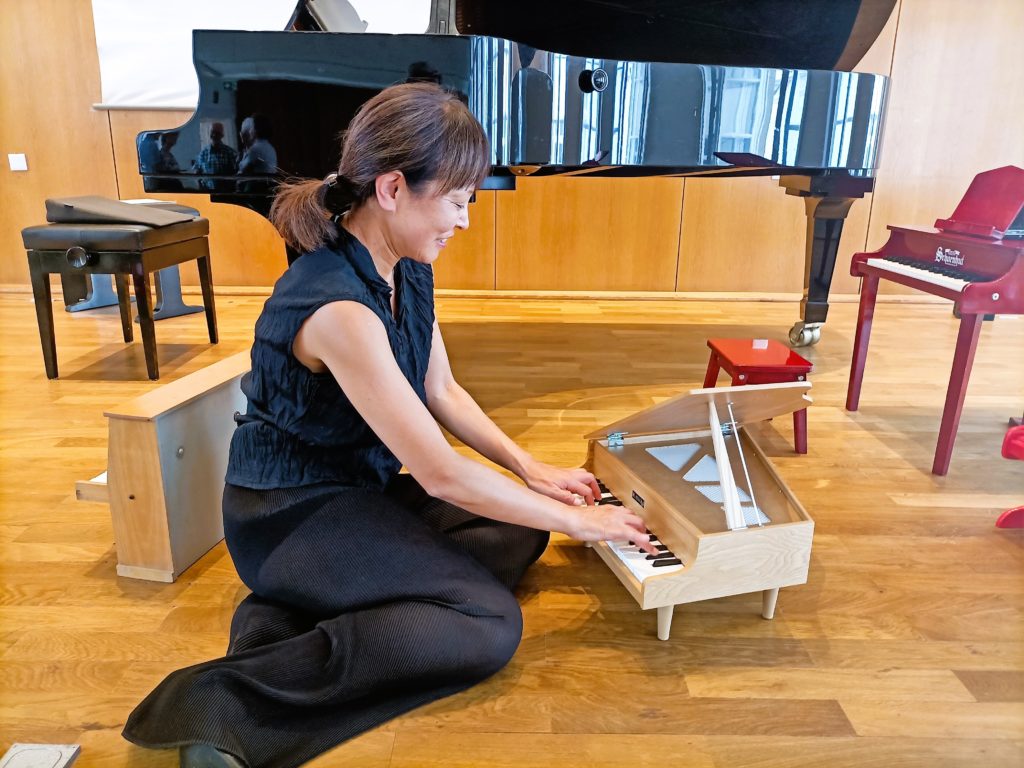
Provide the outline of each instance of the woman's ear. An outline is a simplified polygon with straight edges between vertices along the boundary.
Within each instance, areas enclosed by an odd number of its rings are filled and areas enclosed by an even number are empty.
[[[401,171],[393,171],[378,176],[375,181],[375,193],[378,204],[383,210],[392,212],[396,210],[398,197],[406,187],[404,175]]]

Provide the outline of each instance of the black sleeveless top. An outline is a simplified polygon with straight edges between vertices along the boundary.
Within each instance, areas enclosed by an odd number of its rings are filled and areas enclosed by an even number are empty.
[[[396,264],[397,318],[390,310],[391,289],[378,273],[365,246],[340,227],[337,242],[297,258],[277,282],[256,324],[251,371],[242,378],[242,390],[249,401],[244,415],[236,415],[237,426],[231,441],[226,482],[253,489],[288,488],[329,482],[355,487],[383,488],[400,470],[401,463],[373,432],[342,391],[330,372],[314,374],[292,354],[292,343],[303,322],[325,303],[354,300],[370,308],[385,326],[392,351],[399,366],[422,402],[426,403],[425,383],[434,319],[432,267],[403,258]]]

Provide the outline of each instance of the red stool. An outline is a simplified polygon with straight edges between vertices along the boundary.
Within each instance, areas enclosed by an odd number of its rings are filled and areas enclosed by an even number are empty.
[[[804,381],[813,367],[812,363],[778,341],[762,339],[709,339],[707,343],[711,353],[704,382],[704,388],[715,387],[720,369],[732,376],[732,386]],[[795,451],[801,454],[807,454],[807,419],[806,408],[793,412]]]
[[[1024,426],[1011,426],[1005,436],[1001,451],[1003,458],[1024,460]],[[1024,528],[1024,505],[1008,510],[1001,514],[997,521],[996,526],[1000,528]]]

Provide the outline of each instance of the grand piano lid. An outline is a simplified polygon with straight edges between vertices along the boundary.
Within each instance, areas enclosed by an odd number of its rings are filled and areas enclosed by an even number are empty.
[[[724,423],[731,419],[727,405],[731,403],[737,424],[748,424],[783,415],[805,408],[813,402],[808,394],[811,384],[805,381],[745,386],[695,389],[666,400],[586,435],[587,440],[604,439],[614,432],[632,436],[657,434],[709,427],[708,401],[715,402],[720,421]]]

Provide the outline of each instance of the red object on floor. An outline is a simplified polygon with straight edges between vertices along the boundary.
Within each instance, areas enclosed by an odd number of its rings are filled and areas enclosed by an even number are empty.
[[[1024,426],[1016,426],[1010,428],[1005,435],[1002,447],[1002,457],[1010,459],[1024,460]],[[1000,528],[1024,528],[1024,505],[1004,512],[997,520],[996,526]]]
[[[704,388],[715,387],[721,369],[731,376],[733,386],[804,381],[813,367],[812,363],[783,344],[775,340],[757,339],[718,339],[707,340],[711,353],[704,382]],[[807,417],[806,408],[793,412],[795,451],[801,454],[807,454]]]

